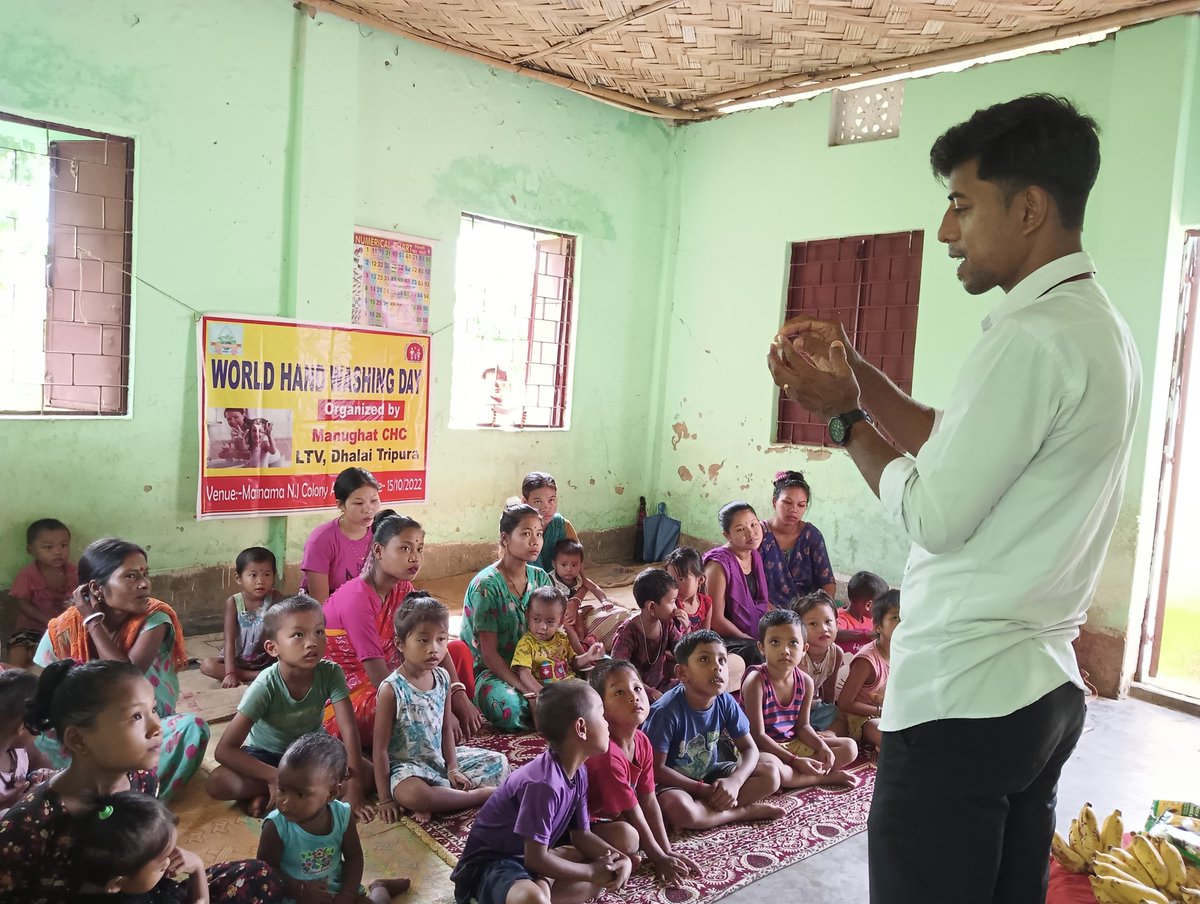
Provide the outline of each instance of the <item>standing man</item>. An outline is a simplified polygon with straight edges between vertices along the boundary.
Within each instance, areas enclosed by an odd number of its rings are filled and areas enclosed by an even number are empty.
[[[938,138],[931,151],[932,170],[949,186],[949,203],[938,232],[969,295],[1002,289],[982,324],[982,336],[967,358],[943,413],[907,396],[852,348],[840,324],[799,317],[784,324],[768,355],[772,377],[787,396],[828,421],[832,440],[845,447],[868,484],[913,543],[902,586],[902,621],[893,638],[890,677],[882,719],[883,740],[868,833],[872,904],[1032,904],[1044,901],[1058,778],[1082,731],[1085,710],[1082,680],[1072,646],[1089,606],[1119,510],[1140,392],[1140,362],[1128,328],[1095,278],[1093,260],[1080,247],[1085,205],[1100,166],[1096,123],[1061,98],[1035,94],[979,111]],[[900,450],[882,438],[872,420],[885,429]]]

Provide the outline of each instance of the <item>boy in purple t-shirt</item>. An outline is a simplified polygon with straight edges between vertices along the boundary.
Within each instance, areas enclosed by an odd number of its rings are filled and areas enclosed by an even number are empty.
[[[510,775],[480,810],[471,828],[462,857],[452,873],[457,904],[573,904],[593,898],[604,889],[616,891],[627,881],[633,867],[630,859],[589,830],[586,759],[608,749],[609,734],[600,697],[588,684],[571,678],[547,685],[538,698],[537,717],[549,749]]]

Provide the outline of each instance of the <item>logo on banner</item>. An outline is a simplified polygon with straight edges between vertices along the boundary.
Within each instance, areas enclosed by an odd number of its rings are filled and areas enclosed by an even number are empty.
[[[223,323],[209,323],[208,328],[208,346],[210,355],[241,356],[243,343],[243,329],[242,325]]]
[[[424,357],[424,351],[422,345],[416,342],[408,344],[406,352],[406,359],[410,362],[421,362]]]

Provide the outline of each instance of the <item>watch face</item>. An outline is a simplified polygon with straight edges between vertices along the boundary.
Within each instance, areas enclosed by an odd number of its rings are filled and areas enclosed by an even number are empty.
[[[828,428],[831,440],[836,444],[842,445],[845,441],[847,431],[845,423],[840,416],[836,416],[829,421]]]

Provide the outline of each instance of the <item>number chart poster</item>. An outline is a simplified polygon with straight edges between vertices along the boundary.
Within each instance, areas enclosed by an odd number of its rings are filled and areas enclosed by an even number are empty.
[[[342,470],[355,465],[371,471],[381,484],[380,499],[386,504],[425,501],[430,337],[389,331],[269,318],[246,319],[205,314],[198,325],[200,406],[200,477],[196,516],[203,519],[273,514],[296,514],[334,507],[333,482]]]
[[[384,231],[356,228],[354,232],[354,271],[352,287],[352,323],[391,330],[427,334],[429,329],[430,291],[433,247],[427,241]]]

